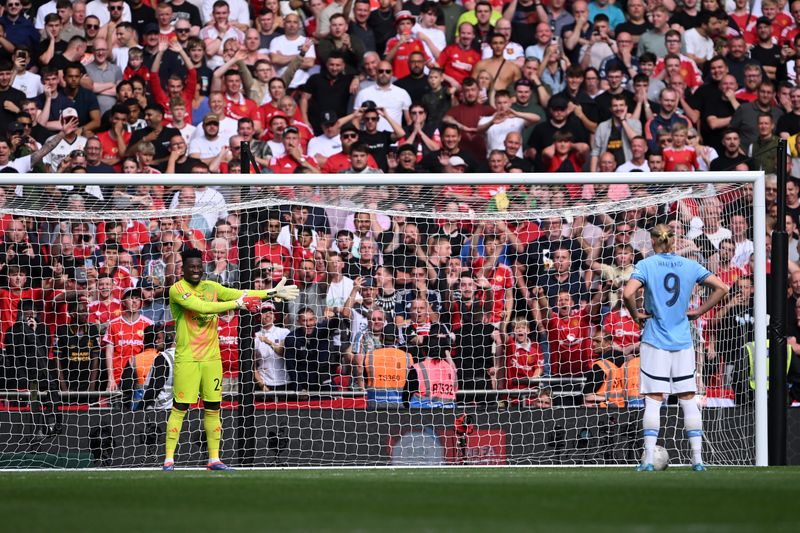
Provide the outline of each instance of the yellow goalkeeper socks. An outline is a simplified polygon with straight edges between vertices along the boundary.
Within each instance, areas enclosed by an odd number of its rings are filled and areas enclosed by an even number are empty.
[[[221,426],[220,411],[205,409],[204,412],[204,426],[206,435],[208,450],[209,462],[218,461],[219,459],[219,452],[221,437]]]
[[[178,443],[183,422],[187,411],[185,411],[173,408],[170,415],[167,423],[167,427],[165,451],[165,462],[172,462],[174,459],[174,454]]]

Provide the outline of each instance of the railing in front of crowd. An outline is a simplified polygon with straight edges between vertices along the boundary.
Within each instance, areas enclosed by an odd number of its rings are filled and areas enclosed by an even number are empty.
[[[582,394],[580,387],[587,381],[582,377],[540,377],[528,379],[528,387],[508,389],[464,389],[457,392],[457,398],[468,398],[483,397],[490,400],[511,397],[526,396],[539,393],[547,387],[552,397],[576,396]],[[367,397],[367,391],[255,391],[254,396],[263,402],[278,399],[282,401],[301,401],[315,399],[324,399],[347,398],[358,399]],[[101,400],[115,400],[124,397],[123,391],[62,391],[57,393],[62,401],[86,399],[91,409],[113,409],[111,404],[91,405]],[[43,397],[49,397],[52,393],[48,391],[14,390],[0,390],[0,400],[35,401]],[[232,400],[236,399],[237,393],[223,393],[223,399]]]

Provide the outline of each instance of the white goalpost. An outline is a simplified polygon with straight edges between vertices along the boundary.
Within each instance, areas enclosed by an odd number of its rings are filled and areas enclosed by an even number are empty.
[[[171,398],[173,325],[166,294],[182,274],[179,251],[195,247],[203,252],[207,279],[238,289],[268,288],[284,276],[301,287],[300,299],[262,307],[260,312],[233,311],[219,317],[217,326],[223,362],[222,459],[235,466],[268,467],[454,465],[634,465],[641,454],[641,402],[627,371],[638,358],[638,331],[619,303],[619,291],[634,261],[650,254],[648,230],[657,223],[671,223],[680,237],[681,251],[749,294],[738,304],[731,298],[692,325],[697,362],[698,401],[703,411],[706,461],[712,465],[767,465],[767,231],[764,172],[634,173],[604,174],[210,174],[0,174],[0,222],[4,233],[0,262],[0,469],[100,467],[134,468],[160,465]],[[416,405],[432,382],[424,360],[433,354],[436,333],[447,342],[447,358],[455,369],[453,398],[427,408]],[[178,449],[176,466],[205,464],[201,403],[189,411]],[[661,415],[667,424],[659,439],[679,465],[689,461],[678,405],[668,404]],[[620,382],[605,379],[598,361],[611,361]],[[752,366],[743,341],[752,342]],[[693,306],[705,296],[697,288]]]

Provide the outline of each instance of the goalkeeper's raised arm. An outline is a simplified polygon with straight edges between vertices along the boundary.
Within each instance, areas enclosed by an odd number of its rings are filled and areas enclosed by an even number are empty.
[[[213,293],[218,301],[209,301],[198,296],[195,291],[201,283],[203,274],[203,263],[200,259],[193,261],[183,261],[184,277],[170,289],[170,301],[190,311],[201,314],[216,314],[223,313],[232,309],[246,309],[252,312],[258,311],[262,300],[269,299],[290,301],[296,299],[299,294],[299,289],[294,285],[286,285],[286,278],[282,278],[275,288],[264,290],[240,290],[226,287],[218,283],[207,280],[203,282],[203,293]]]

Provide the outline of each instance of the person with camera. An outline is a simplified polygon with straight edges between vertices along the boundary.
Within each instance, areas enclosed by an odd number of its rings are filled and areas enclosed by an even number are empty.
[[[429,409],[434,408],[452,408],[456,407],[457,377],[457,369],[450,355],[452,343],[447,331],[443,326],[436,324],[431,327],[430,333],[425,340],[424,349],[426,356],[423,360],[415,364],[409,369],[403,394],[403,402],[406,407]]]

